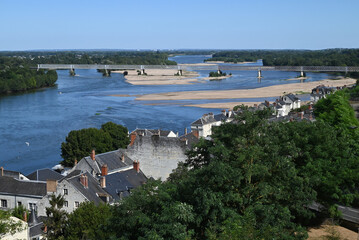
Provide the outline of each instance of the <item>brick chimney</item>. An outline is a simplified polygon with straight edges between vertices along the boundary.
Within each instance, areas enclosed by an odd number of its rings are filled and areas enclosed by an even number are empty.
[[[221,109],[222,115],[226,116],[226,110],[224,108],[222,111]]]
[[[140,163],[138,161],[134,161],[133,163],[133,167],[137,172],[137,174],[140,170]]]
[[[125,157],[124,154],[122,154],[121,160],[124,164],[125,161]]]
[[[44,225],[44,227],[43,232],[46,233],[47,233],[47,225]]]
[[[104,177],[103,176],[100,180],[100,184],[102,188],[106,188],[106,178]]]
[[[135,140],[137,136],[137,133],[135,132],[133,133],[131,133],[130,136],[130,141],[131,141],[129,145],[132,146],[133,145]]]
[[[25,210],[23,213],[23,221],[27,222],[27,213]]]
[[[199,134],[198,130],[193,130],[192,132],[195,137],[198,138],[199,138]]]
[[[4,176],[4,168],[2,167],[0,168],[1,170],[1,176]]]
[[[108,168],[107,164],[104,164],[101,168],[101,174],[102,176],[106,176],[108,173]]]
[[[74,164],[74,166],[76,166],[78,162],[77,159],[75,159]]]
[[[95,161],[95,150],[93,149],[90,156],[93,161]]]
[[[82,174],[80,177],[80,181],[82,185],[86,188],[88,188],[88,180],[87,176]]]
[[[185,128],[185,135],[187,135],[188,131],[187,133],[187,128]]]
[[[57,190],[57,180],[46,180],[46,184],[47,192],[56,192]]]

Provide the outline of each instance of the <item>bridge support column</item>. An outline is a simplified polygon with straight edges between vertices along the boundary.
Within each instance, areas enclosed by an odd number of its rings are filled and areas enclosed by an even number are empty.
[[[262,78],[262,76],[261,69],[258,69],[257,79],[258,78]]]
[[[70,74],[70,76],[75,76],[75,69],[73,68],[71,68],[69,72]]]
[[[178,76],[182,76],[183,74],[182,69],[179,69],[177,73]]]
[[[141,75],[145,75],[146,73],[145,74],[145,69],[143,69],[145,68],[141,69]]]
[[[111,72],[107,69],[106,64],[105,67],[103,74],[104,77],[109,77]]]
[[[300,77],[304,77],[305,76],[303,71],[300,72]]]

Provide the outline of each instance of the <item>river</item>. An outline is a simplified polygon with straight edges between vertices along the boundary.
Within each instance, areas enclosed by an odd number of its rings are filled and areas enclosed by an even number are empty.
[[[131,131],[137,128],[159,128],[181,133],[194,121],[205,113],[213,112],[217,110],[181,106],[185,103],[198,103],[215,102],[212,100],[163,102],[159,105],[146,105],[150,102],[135,101],[134,97],[112,97],[111,94],[140,94],[179,91],[239,89],[260,87],[278,84],[293,83],[284,79],[296,77],[299,73],[291,72],[264,72],[264,77],[260,83],[256,77],[256,72],[232,72],[233,77],[220,81],[211,81],[190,85],[146,86],[137,86],[126,83],[122,74],[112,73],[111,77],[104,77],[95,70],[76,70],[76,76],[70,77],[68,70],[59,70],[57,83],[55,87],[43,89],[27,93],[0,97],[0,165],[6,169],[18,171],[27,174],[37,169],[53,167],[61,160],[61,144],[71,130],[93,127],[99,128],[104,123],[111,121],[125,126]],[[182,63],[195,63],[202,62],[208,56],[174,56],[169,59]],[[307,73],[310,82],[328,78],[328,74],[318,73]],[[208,76],[208,71],[199,71],[200,76]],[[250,101],[263,100],[259,98]]]

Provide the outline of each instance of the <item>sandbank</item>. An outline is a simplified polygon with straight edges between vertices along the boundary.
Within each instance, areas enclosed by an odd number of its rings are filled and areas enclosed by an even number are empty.
[[[128,74],[125,76],[126,82],[127,82],[133,85],[159,85],[182,84],[192,84],[202,82],[201,79],[195,78],[199,76],[199,74],[195,72],[185,71],[181,72],[184,74],[181,76],[174,76],[179,70],[171,69],[146,69],[145,71],[147,75],[138,75],[137,70],[127,70]],[[118,73],[122,73],[125,71],[112,71]]]
[[[206,63],[210,63],[215,64],[221,63],[236,64],[244,64],[253,63],[257,63],[255,62],[244,61],[242,62],[235,62],[237,63],[233,62],[218,61],[206,61]]]
[[[212,91],[195,91],[173,92],[154,94],[149,94],[140,96],[135,99],[138,100],[145,100],[149,101],[156,100],[188,100],[192,99],[196,100],[205,99],[230,99],[241,98],[276,97],[284,95],[282,94],[301,92],[311,92],[312,89],[319,85],[323,85],[331,87],[335,87],[354,84],[356,83],[356,80],[351,78],[344,78],[346,79],[334,80],[330,80],[328,79],[319,81],[311,82],[295,83],[271,86],[259,88],[251,89],[226,90]]]

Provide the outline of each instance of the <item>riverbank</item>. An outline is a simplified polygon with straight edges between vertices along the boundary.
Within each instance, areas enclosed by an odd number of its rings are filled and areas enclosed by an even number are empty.
[[[240,105],[244,105],[250,107],[254,106],[256,104],[258,105],[262,102],[224,102],[222,103],[214,103],[196,104],[191,104],[185,105],[183,106],[190,107],[207,108],[212,108],[219,109],[217,108],[224,109],[232,109],[236,106]]]
[[[213,91],[192,91],[176,92],[172,92],[153,94],[148,94],[137,97],[136,100],[156,101],[157,100],[186,100],[217,99],[226,99],[249,98],[255,98],[276,97],[284,95],[282,94],[294,93],[294,94],[302,92],[311,92],[312,89],[319,85],[323,85],[333,87],[337,87],[347,85],[351,85],[356,83],[356,79],[348,78],[338,80],[330,80],[328,79],[319,81],[311,82],[296,83],[277,85],[260,88],[250,89],[225,90]]]

